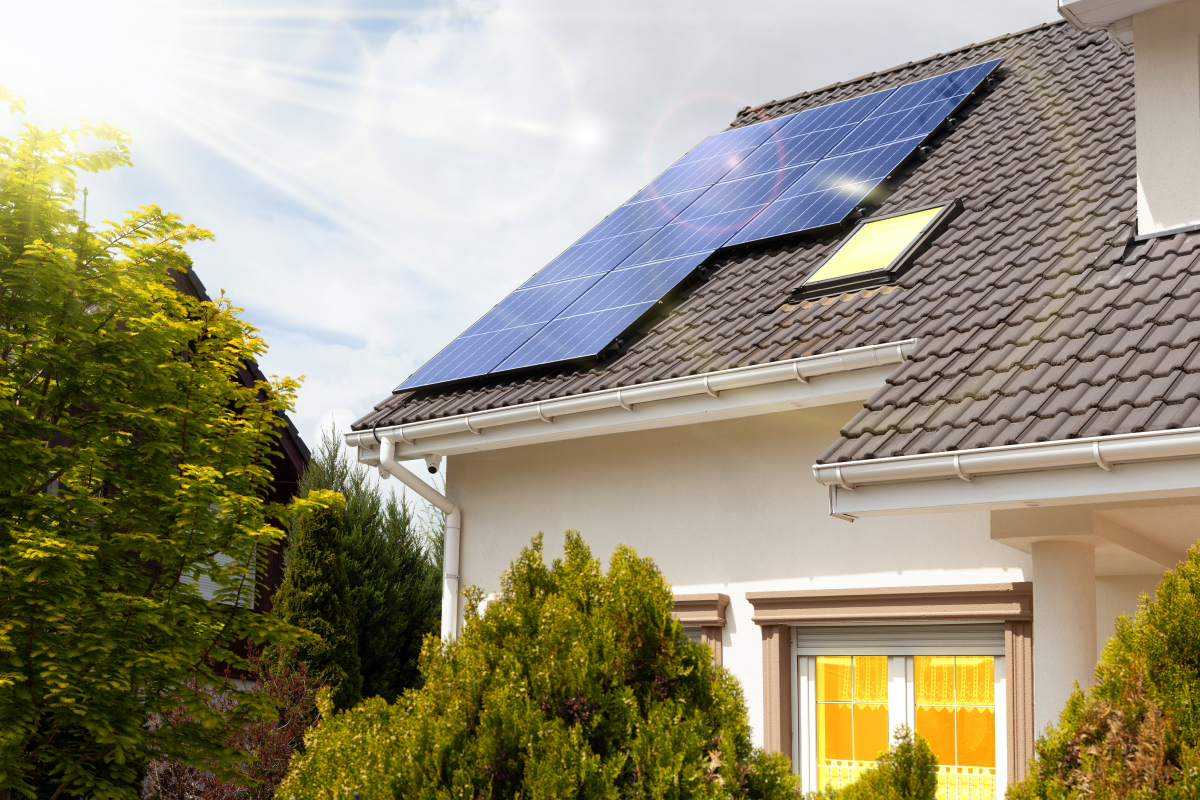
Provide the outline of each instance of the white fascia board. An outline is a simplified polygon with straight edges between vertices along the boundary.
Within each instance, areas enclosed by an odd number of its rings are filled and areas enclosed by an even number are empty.
[[[818,482],[830,487],[830,513],[843,517],[972,509],[1002,509],[1028,506],[1117,501],[1200,495],[1200,428],[976,450],[952,454],[941,454],[813,466]]]
[[[1058,0],[1058,12],[1077,29],[1105,27],[1115,22],[1128,18],[1135,14],[1168,4],[1177,0]]]
[[[691,424],[786,411],[801,407],[865,400],[879,389],[916,344],[916,339],[837,352],[637,385],[404,425],[349,433],[345,438],[348,445],[357,448],[360,463],[378,464],[378,436],[394,440],[396,460],[415,460],[430,455],[444,456],[615,433]]]

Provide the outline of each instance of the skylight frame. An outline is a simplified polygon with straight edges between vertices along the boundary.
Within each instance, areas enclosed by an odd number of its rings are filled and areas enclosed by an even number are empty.
[[[880,216],[865,217],[860,219],[834,250],[809,273],[810,278],[815,275],[838,255],[869,224],[941,208],[941,212],[931,219],[920,233],[896,254],[886,267],[810,283],[808,279],[792,291],[792,300],[804,300],[831,296],[861,289],[885,285],[899,278],[911,265],[916,256],[937,236],[946,228],[948,224],[962,209],[962,202],[957,197],[948,200],[907,209]]]

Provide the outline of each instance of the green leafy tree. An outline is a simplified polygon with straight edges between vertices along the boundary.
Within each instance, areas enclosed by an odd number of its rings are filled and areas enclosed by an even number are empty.
[[[1035,744],[1036,757],[1025,780],[1009,790],[1009,800],[1033,800],[1037,798],[1200,798],[1200,553],[1200,545],[1190,548],[1187,559],[1165,574],[1152,603],[1144,596],[1135,618],[1121,616],[1096,668],[1096,682],[1086,693],[1076,689],[1055,725],[1050,726]]]
[[[240,640],[275,643],[295,642],[302,632],[251,610],[255,587],[247,569],[284,535],[271,521],[292,513],[267,502],[272,454],[297,385],[294,381],[249,383],[244,364],[265,352],[265,344],[227,301],[201,303],[177,291],[173,278],[191,267],[185,246],[212,236],[155,206],[145,206],[120,221],[89,229],[72,207],[79,175],[129,164],[128,136],[107,124],[45,131],[28,124],[15,139],[0,138],[0,568],[0,797],[136,797],[142,766],[151,756],[207,765],[230,774],[241,753],[225,743],[228,731],[273,712],[267,698],[228,686],[218,664],[244,665],[231,647]],[[189,710],[189,721],[155,727],[149,722],[180,706]],[[229,692],[237,705],[220,712],[206,702],[216,690]],[[206,599],[196,585],[200,575],[212,578],[217,594]],[[325,495],[312,493],[297,508],[327,503]]]
[[[937,759],[926,740],[912,732],[905,724],[896,728],[891,749],[879,757],[875,766],[865,771],[854,781],[840,790],[828,789],[813,796],[813,800],[934,800],[937,796]]]
[[[403,690],[419,683],[418,659],[423,636],[437,631],[440,621],[441,563],[436,550],[425,541],[423,520],[418,519],[403,497],[383,493],[365,466],[353,462],[341,443],[334,428],[322,433],[322,439],[300,483],[302,495],[315,488],[340,492],[345,498],[342,521],[342,549],[351,600],[357,620],[356,628],[364,697],[380,696],[392,703]]]
[[[320,640],[310,641],[297,648],[294,656],[305,664],[314,678],[330,687],[336,708],[349,708],[361,698],[362,679],[356,630],[356,619],[342,555],[344,500],[338,495],[338,500],[314,513],[301,518],[293,528],[284,580],[274,599],[274,613],[280,619],[317,635]]]
[[[672,591],[652,561],[623,546],[613,553],[607,575],[576,532],[567,533],[564,559],[544,565],[540,534],[504,575],[500,595],[478,616],[481,591],[467,591],[467,624],[456,643],[427,638],[421,656],[423,687],[405,693],[394,706],[375,698],[346,713],[326,716],[306,737],[306,753],[295,758],[277,798],[413,797],[526,798],[601,797],[621,798],[794,798],[794,781],[787,758],[754,750],[740,686],[729,672],[713,665],[707,647],[690,642],[672,615]]]

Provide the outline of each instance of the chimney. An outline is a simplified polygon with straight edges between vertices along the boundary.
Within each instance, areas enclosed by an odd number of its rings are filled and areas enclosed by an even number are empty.
[[[1135,74],[1138,234],[1145,236],[1200,226],[1200,0],[1057,0],[1059,13],[1078,29],[1107,28],[1110,38],[1123,49],[1134,48]]]

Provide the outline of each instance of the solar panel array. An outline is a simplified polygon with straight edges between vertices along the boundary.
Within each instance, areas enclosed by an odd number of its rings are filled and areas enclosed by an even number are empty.
[[[720,248],[841,223],[879,183],[888,177],[1000,63],[995,60],[913,83],[717,134],[707,138],[481,318],[398,387],[397,391],[597,354]]]

